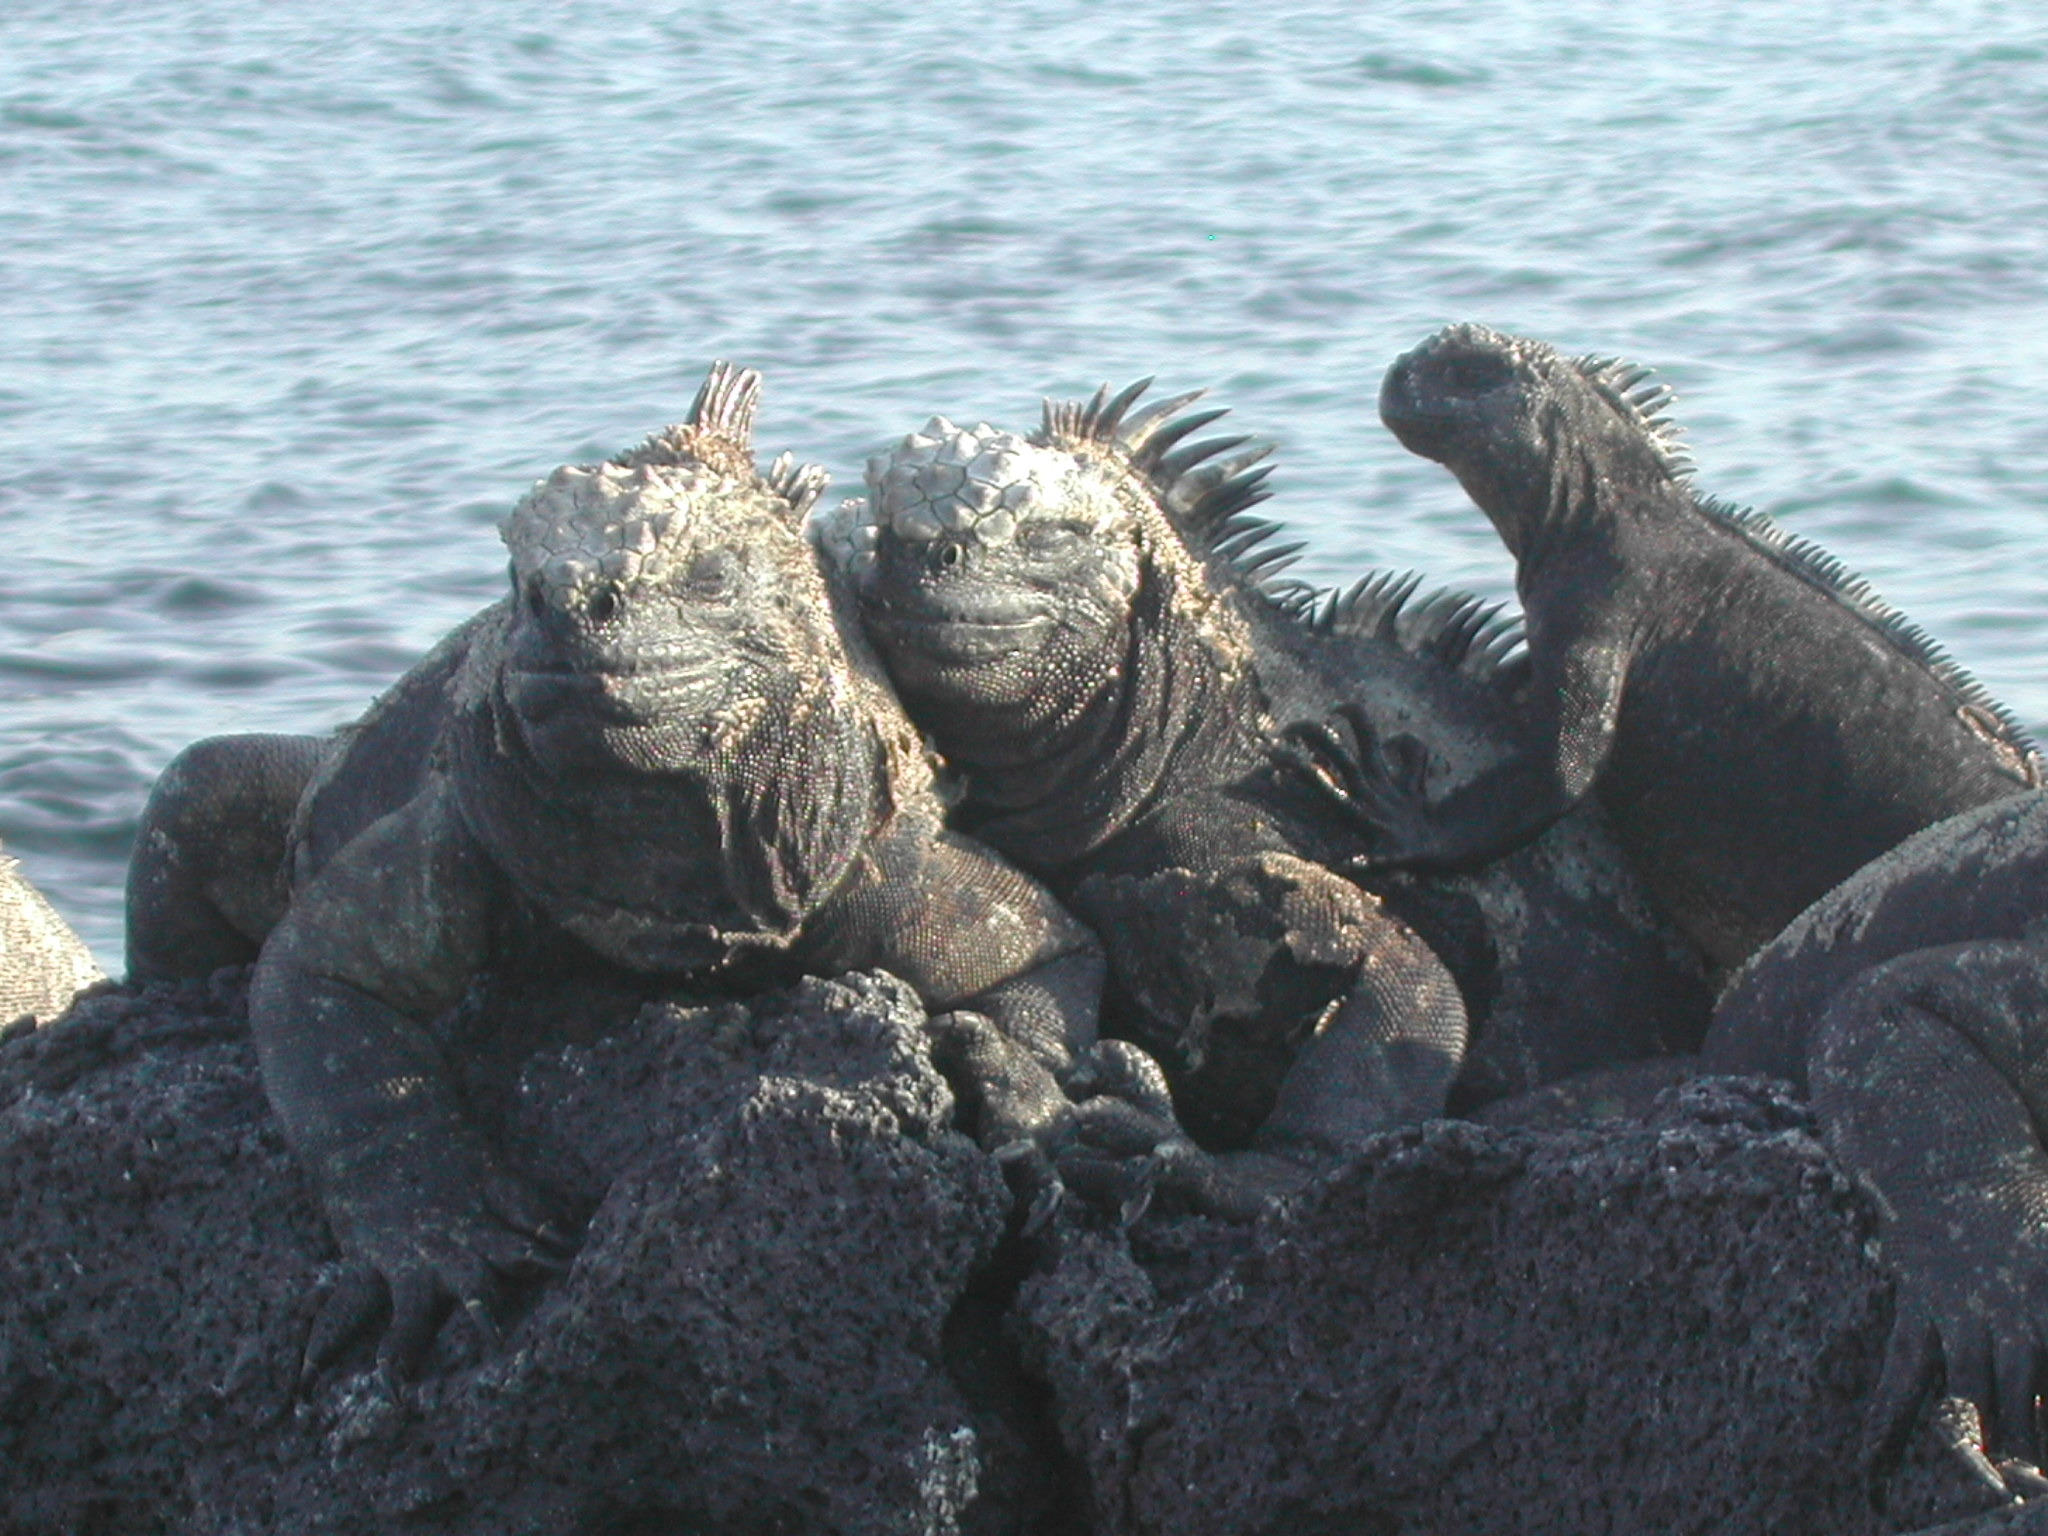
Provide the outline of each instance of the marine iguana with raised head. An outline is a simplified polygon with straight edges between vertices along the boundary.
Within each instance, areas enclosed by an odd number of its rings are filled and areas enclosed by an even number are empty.
[[[444,641],[321,765],[295,811],[290,901],[264,943],[251,983],[250,1016],[268,1095],[319,1193],[352,1272],[320,1316],[307,1359],[323,1364],[389,1304],[379,1362],[403,1375],[431,1342],[451,1301],[490,1328],[501,1278],[550,1266],[561,1241],[544,1201],[506,1172],[466,1110],[431,1024],[492,969],[755,987],[795,975],[884,966],[906,979],[935,1013],[940,1037],[978,1074],[984,1140],[998,1145],[1039,1134],[1067,1108],[1054,1082],[1092,1044],[1104,962],[1093,938],[1040,888],[982,847],[944,829],[926,752],[830,596],[800,526],[823,475],[786,464],[757,473],[750,443],[759,376],[714,365],[687,422],[604,464],[559,469],[518,503],[504,524],[513,591]]]
[[[1621,362],[1565,358],[1545,344],[1462,323],[1431,338],[1392,365],[1380,395],[1381,416],[1407,448],[1450,467],[1515,556],[1531,668],[1522,745],[1509,759],[1433,801],[1384,760],[1367,720],[1350,747],[1313,725],[1301,733],[1373,838],[1366,867],[1447,870],[1477,867],[1525,843],[1596,793],[1638,873],[1666,913],[1722,967],[1736,966],[1824,891],[1924,826],[2039,783],[2037,755],[2008,715],[1919,631],[1817,548],[1787,536],[1758,513],[1734,510],[1697,493],[1663,408],[1669,394]]]
[[[1471,1076],[1480,1098],[1623,1057],[1689,1047],[1705,1023],[1705,991],[1629,887],[1617,854],[1585,817],[1504,871],[1458,882],[1389,882],[1384,899],[1332,870],[1352,831],[1274,763],[1276,723],[1353,700],[1436,747],[1433,771],[1457,778],[1499,751],[1514,674],[1501,661],[1509,641],[1479,604],[1449,596],[1411,603],[1414,581],[1377,580],[1320,605],[1306,589],[1278,582],[1270,526],[1247,518],[1265,472],[1241,437],[1179,445],[1221,412],[1182,413],[1191,395],[1133,412],[1144,383],[1084,405],[1049,405],[1033,437],[937,420],[870,465],[870,496],[820,523],[820,541],[855,592],[864,624],[910,713],[965,783],[955,822],[1045,878],[1105,940],[1128,1035],[1167,1060],[1183,1121],[1254,1187],[1396,1124],[1442,1113],[1466,1060],[1468,1012],[1492,1016],[1491,1053]]]
[[[2034,889],[2048,864],[2035,752],[2005,712],[1926,638],[1818,549],[1696,493],[1663,410],[1669,395],[1616,361],[1566,360],[1545,345],[1461,324],[1396,362],[1382,391],[1381,413],[1407,447],[1450,466],[1514,553],[1530,631],[1531,704],[1524,750],[1467,787],[1431,804],[1381,759],[1368,721],[1343,751],[1327,728],[1301,732],[1326,771],[1317,783],[1347,780],[1355,810],[1383,835],[1377,861],[1437,868],[1510,848],[1595,790],[1634,864],[1673,917],[1725,966],[1748,962],[1725,991],[1704,1050],[1708,1068],[1809,1081],[1824,1133],[1839,1159],[1880,1196],[1888,1258],[1900,1279],[1900,1318],[1873,1418],[1879,1452],[1897,1451],[1936,1360],[1946,1354],[1952,1387],[1990,1411],[1995,1440],[2038,1458],[2030,1398],[2048,1365],[2034,1332],[2043,1322],[2048,1173],[2031,1107],[2048,1108],[2038,1060],[2048,979],[2027,939],[2047,912]]]

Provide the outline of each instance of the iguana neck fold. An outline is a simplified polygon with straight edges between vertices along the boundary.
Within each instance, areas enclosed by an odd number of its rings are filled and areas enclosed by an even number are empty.
[[[1250,733],[1269,716],[1256,680],[1196,627],[1175,620],[1179,607],[1175,575],[1149,559],[1132,607],[1121,656],[1098,658],[1099,686],[1078,707],[1036,698],[1019,707],[956,711],[957,731],[947,733],[954,763],[970,777],[971,793],[963,824],[997,846],[1047,866],[1079,859],[1129,827],[1178,782],[1177,767],[1190,758],[1241,760],[1248,769],[1261,758]],[[961,742],[989,742],[986,758],[958,750]]]
[[[622,765],[572,775],[549,768],[529,749],[499,685],[482,690],[454,731],[453,763],[464,820],[520,891],[599,952],[639,970],[699,969],[740,948],[786,947],[809,917],[841,883],[863,846],[887,820],[889,801],[882,744],[852,698],[814,687],[768,704],[708,751],[678,749],[666,771],[638,771]]]

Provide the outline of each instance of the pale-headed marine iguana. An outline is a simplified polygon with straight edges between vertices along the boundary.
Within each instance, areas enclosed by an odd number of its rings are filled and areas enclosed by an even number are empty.
[[[78,993],[106,980],[88,948],[10,855],[0,852],[0,1037],[17,1029],[52,1022],[68,1010]]]
[[[1144,383],[1085,404],[1049,404],[1032,437],[938,419],[869,466],[870,495],[819,521],[819,541],[854,592],[864,624],[909,711],[963,784],[954,822],[1046,880],[1101,935],[1111,958],[1111,1027],[1165,1060],[1182,1120],[1215,1158],[1191,1157],[1170,1173],[1210,1210],[1239,1210],[1379,1131],[1606,1064],[1696,1046],[1709,1006],[1697,959],[1653,916],[1593,812],[1493,872],[1445,881],[1388,880],[1371,892],[1332,868],[1359,845],[1352,828],[1274,761],[1278,721],[1318,716],[1345,700],[1430,747],[1429,770],[1454,784],[1485,767],[1512,738],[1513,639],[1478,602],[1449,594],[1414,602],[1414,579],[1377,578],[1333,598],[1278,579],[1272,525],[1245,515],[1262,498],[1263,450],[1236,438],[1186,441],[1222,412],[1183,412],[1193,395],[1134,410]]]
[[[945,829],[928,753],[827,587],[801,526],[824,476],[782,461],[762,475],[750,449],[759,375],[715,364],[687,421],[604,464],[555,470],[504,521],[513,592],[459,628],[332,747],[298,738],[224,738],[200,746],[146,819],[132,880],[131,931],[153,974],[189,974],[240,955],[236,918],[263,929],[248,1005],[266,1090],[294,1150],[313,1179],[350,1270],[319,1316],[306,1358],[317,1369],[389,1309],[378,1361],[393,1376],[413,1371],[453,1302],[493,1332],[502,1282],[557,1265],[566,1237],[544,1197],[510,1175],[468,1114],[432,1025],[485,972],[504,969],[754,989],[802,974],[884,967],[909,982],[932,1012],[941,1053],[972,1078],[984,1144],[1009,1152],[1050,1143],[1074,1108],[1056,1081],[1085,1066],[1093,1089],[1117,1083],[1156,1121],[1167,1113],[1164,1082],[1137,1051],[1094,1039],[1104,964],[1100,946],[1045,890],[979,844]],[[283,825],[291,847],[288,876],[267,874]],[[231,816],[227,854],[214,835]]]

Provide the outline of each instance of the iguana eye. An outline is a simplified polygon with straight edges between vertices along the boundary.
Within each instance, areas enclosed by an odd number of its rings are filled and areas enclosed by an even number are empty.
[[[688,594],[693,598],[701,600],[717,600],[731,595],[738,582],[740,562],[735,551],[721,549],[700,554],[690,566],[685,581]]]
[[[1021,549],[1031,555],[1046,555],[1059,553],[1072,548],[1084,538],[1086,532],[1075,523],[1029,523],[1019,529],[1015,539]]]
[[[1502,359],[1486,356],[1473,356],[1453,359],[1445,366],[1445,377],[1452,387],[1462,393],[1482,393],[1508,383],[1514,374],[1511,366]]]

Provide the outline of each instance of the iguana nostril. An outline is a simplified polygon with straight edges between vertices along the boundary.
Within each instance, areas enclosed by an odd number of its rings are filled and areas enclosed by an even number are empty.
[[[609,623],[617,614],[621,604],[615,588],[607,586],[598,589],[590,598],[586,606],[587,617],[594,623],[600,625]]]
[[[941,569],[952,570],[963,564],[965,554],[964,547],[959,541],[949,539],[940,542],[936,551],[936,562]]]

